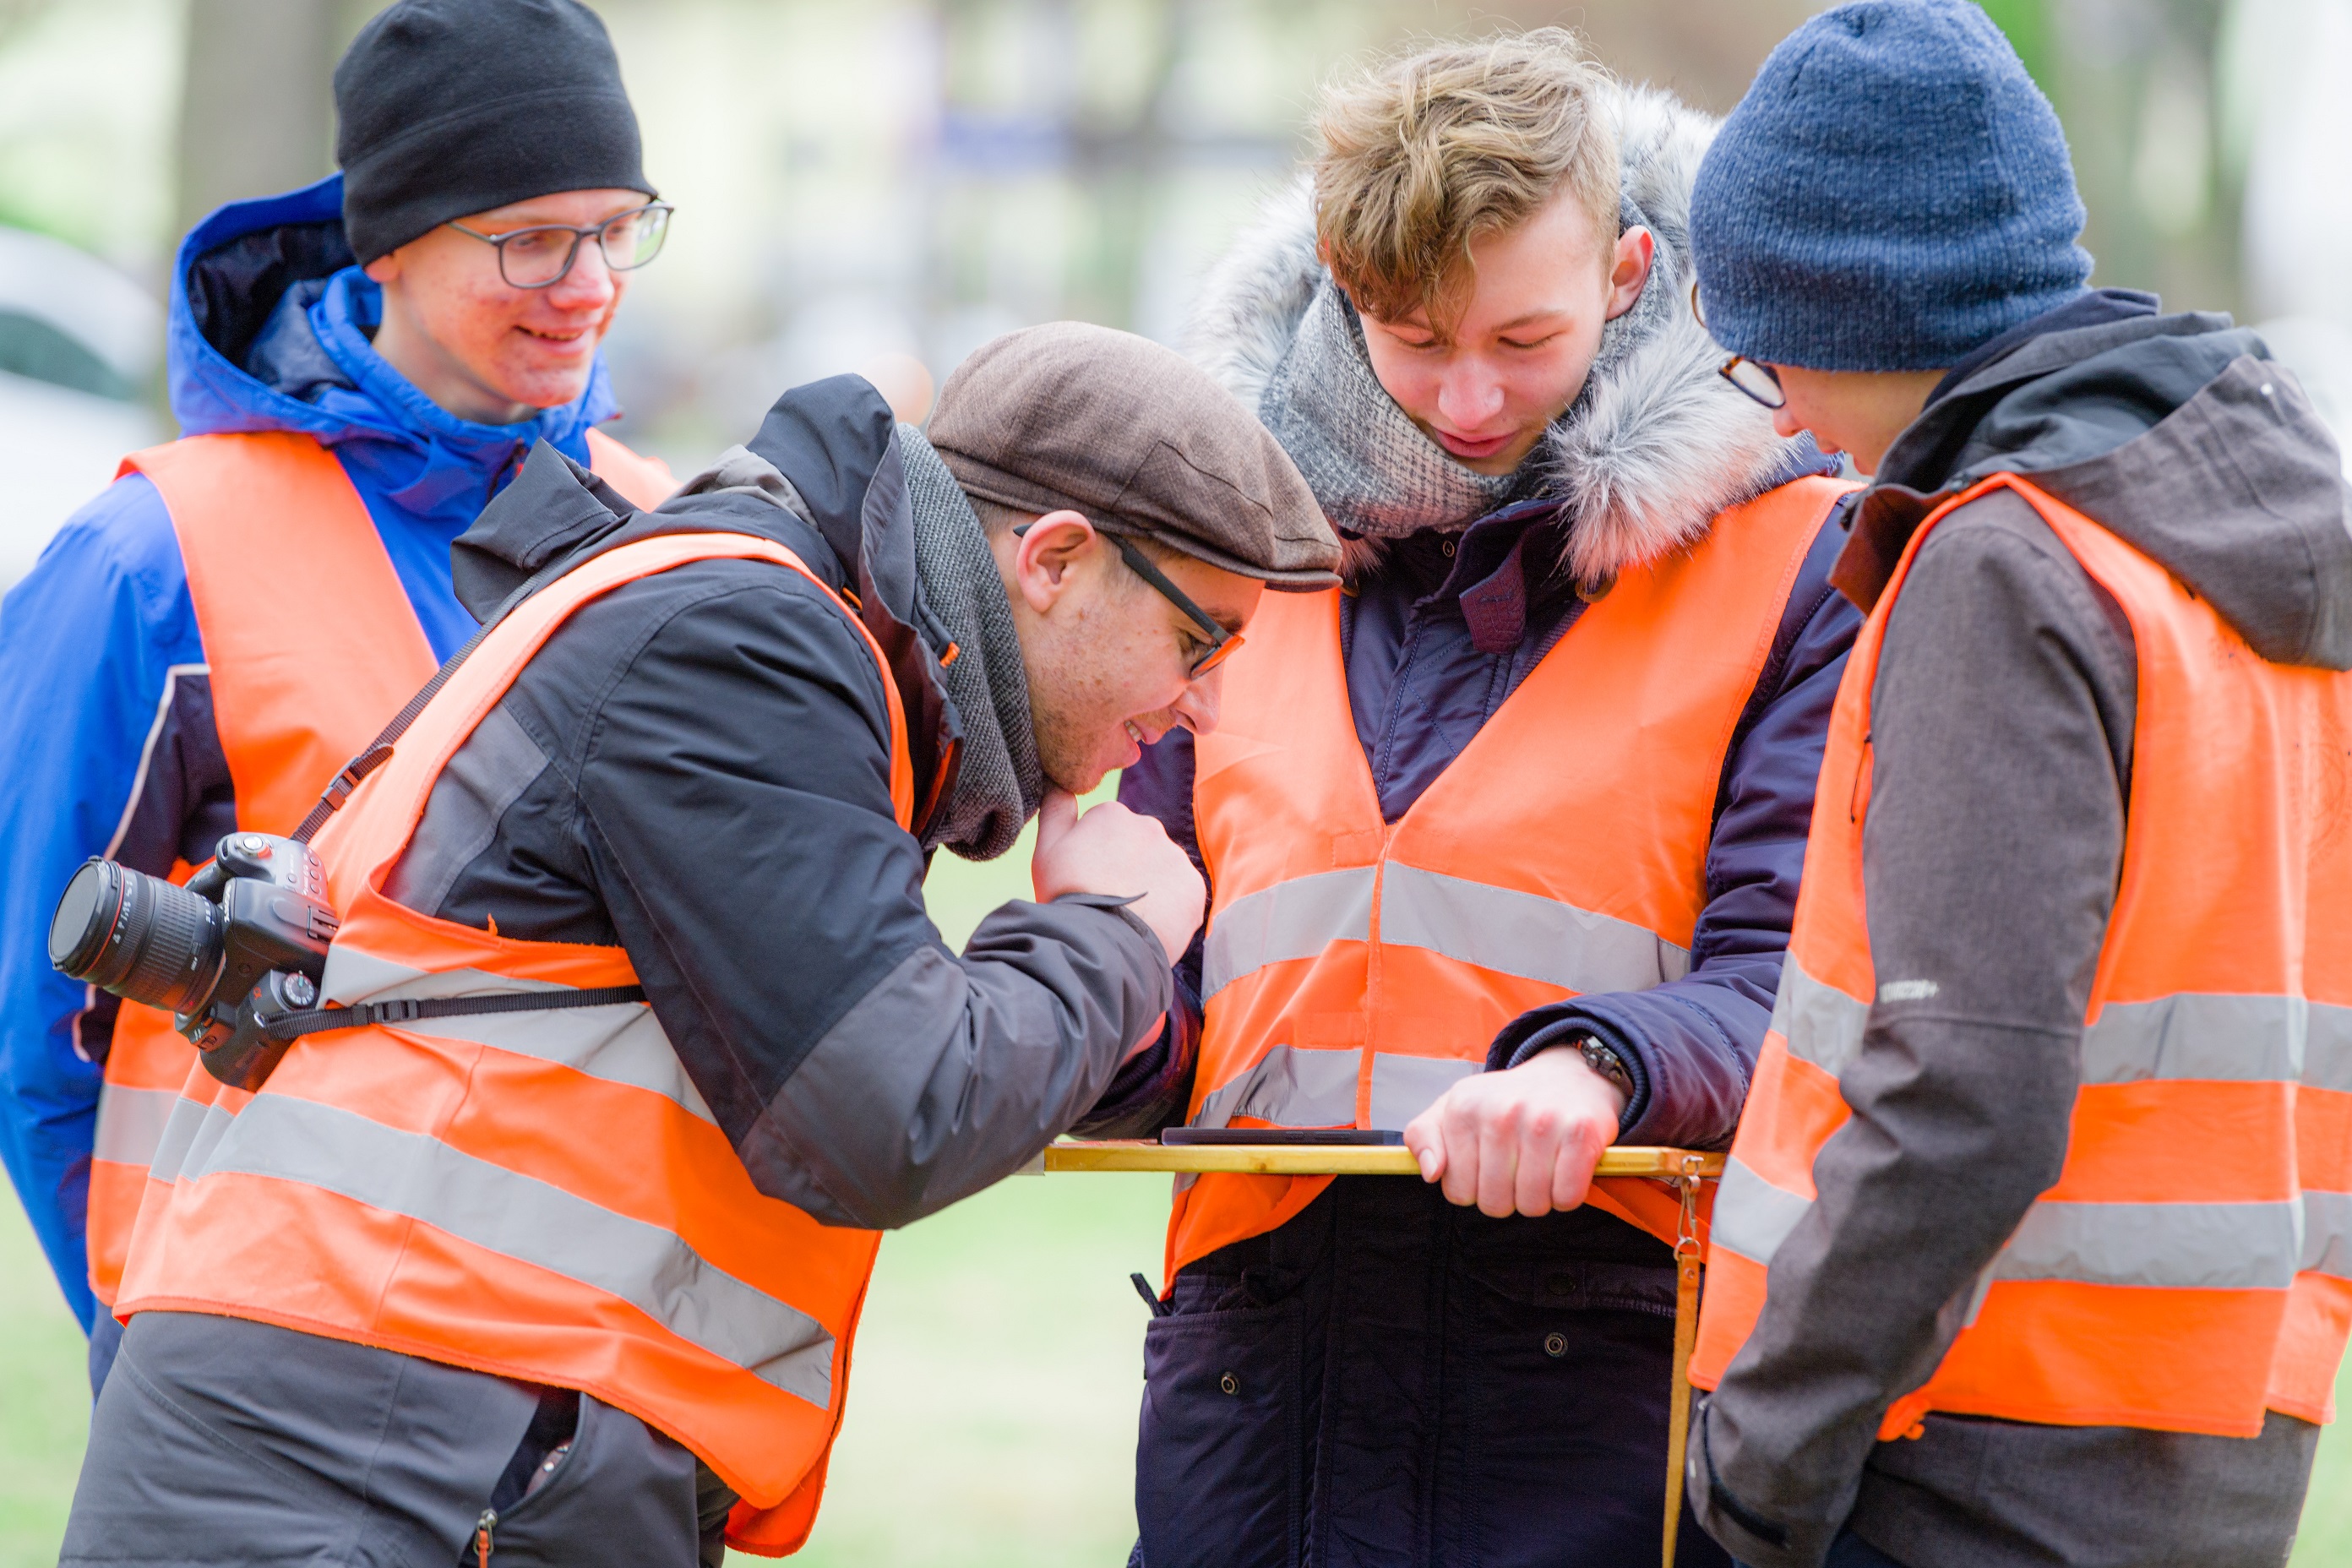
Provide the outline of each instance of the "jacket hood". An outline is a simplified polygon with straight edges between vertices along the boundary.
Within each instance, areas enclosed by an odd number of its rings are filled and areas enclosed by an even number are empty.
[[[1612,83],[1607,89],[1621,146],[1621,194],[1629,216],[1652,229],[1655,249],[1650,278],[1635,307],[1611,323],[1583,391],[1528,461],[1534,470],[1519,497],[1554,500],[1567,521],[1557,572],[1599,583],[1697,541],[1720,511],[1822,465],[1809,440],[1783,441],[1772,432],[1769,416],[1715,374],[1723,356],[1688,310],[1690,192],[1717,121],[1656,89]],[[1327,272],[1317,258],[1311,181],[1303,175],[1273,199],[1208,278],[1188,331],[1191,355],[1246,405],[1257,410]],[[1349,566],[1360,567],[1366,552],[1351,540]]]
[[[1911,531],[1940,500],[1996,473],[2017,473],[2126,540],[2214,606],[2257,654],[2273,662],[2352,669],[2352,499],[2333,437],[2293,374],[2273,361],[2258,335],[2212,313],[2157,314],[2151,300],[2145,310],[2115,310],[2087,325],[2063,325],[2064,310],[2043,319],[2056,331],[2021,330],[2018,344],[1951,379],[1889,449],[1875,485],[1864,496],[1838,584],[1866,608],[1875,600]]]
[[[750,444],[731,449],[652,512],[640,511],[582,465],[541,441],[516,477],[452,548],[453,577],[460,601],[487,626],[533,590],[599,554],[639,540],[670,533],[727,531],[770,539],[792,550],[826,585],[845,594],[882,651],[905,709],[915,784],[918,837],[953,792],[964,724],[948,694],[939,654],[952,643],[926,601],[916,563],[916,532],[908,504],[905,450],[888,405],[864,378],[845,374],[793,389],[778,400]]]
[[[465,420],[440,409],[372,351],[371,339],[381,311],[381,291],[356,267],[342,223],[340,174],[292,193],[226,205],[199,223],[183,241],[175,263],[167,331],[167,374],[173,411],[185,435],[284,429],[310,435],[330,447],[357,441],[377,443],[414,455],[393,494],[417,510],[429,510],[447,493],[511,465],[533,441],[546,439],[577,460],[585,460],[585,430],[618,413],[600,354],[581,398],[517,425],[493,426]]]

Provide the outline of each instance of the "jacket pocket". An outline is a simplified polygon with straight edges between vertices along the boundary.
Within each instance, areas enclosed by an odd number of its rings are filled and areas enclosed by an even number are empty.
[[[1295,1568],[1300,1562],[1304,1509],[1300,1310],[1297,1300],[1258,1308],[1176,1313],[1151,1321],[1145,1335],[1145,1387],[1138,1455],[1136,1500],[1142,1560],[1148,1568]]]

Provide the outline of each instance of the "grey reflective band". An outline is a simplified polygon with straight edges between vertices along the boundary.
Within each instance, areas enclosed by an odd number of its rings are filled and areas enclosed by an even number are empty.
[[[1986,1281],[2059,1281],[2146,1288],[2215,1289],[2286,1289],[2299,1270],[2352,1279],[2352,1194],[2308,1191],[2297,1201],[2155,1204],[2039,1201],[2032,1206],[1986,1272]],[[1712,1218],[1711,1244],[1767,1267],[1813,1202],[1769,1183],[1736,1157],[1727,1163]]]
[[[572,1068],[585,1075],[662,1095],[705,1122],[717,1121],[686,1072],[682,1061],[649,1007],[641,1002],[575,1009],[414,1020],[398,1026],[405,1033],[471,1042]],[[470,969],[429,973],[400,965],[340,942],[331,949],[322,995],[341,1006],[407,997],[430,998],[562,990],[565,988]]]
[[[2309,1020],[2301,1082],[2307,1087],[2338,1092],[2352,1093],[2352,1005],[2310,1003]]]
[[[815,1318],[717,1268],[669,1230],[603,1207],[552,1184],[457,1151],[433,1138],[393,1129],[353,1112],[283,1094],[263,1093],[233,1118],[206,1156],[187,1163],[188,1178],[236,1173],[307,1184],[388,1213],[409,1217],[493,1252],[545,1269],[627,1301],[681,1338],[819,1408],[829,1407],[835,1340]]]
[[[1718,1190],[1710,1226],[1710,1245],[1734,1253],[1767,1267],[1785,1239],[1810,1209],[1813,1201],[1771,1184],[1737,1156],[1728,1159]]]
[[[1377,1053],[1372,1063],[1369,1125],[1374,1129],[1401,1130],[1444,1094],[1456,1081],[1483,1070],[1484,1061],[1424,1058]]]
[[[2298,1082],[2315,1088],[2352,1093],[2352,1006],[2309,1003],[2296,995],[2185,993],[2147,1001],[2107,1004],[2083,1034],[2080,1080],[2086,1084],[2178,1081]],[[1838,1077],[1860,1051],[1871,1005],[1811,976],[1792,954],[1785,959],[1770,1026],[1786,1038],[1790,1054]]]
[[[1791,952],[1785,956],[1769,1027],[1784,1036],[1790,1056],[1809,1062],[1836,1078],[1860,1051],[1871,1005],[1811,976]]]
[[[2352,1194],[2307,1190],[2303,1194],[2304,1233],[2300,1264],[2301,1269],[2352,1281]]]
[[[1318,955],[1333,942],[1370,941],[1373,895],[1378,885],[1381,943],[1425,949],[1476,967],[1551,984],[1578,994],[1643,990],[1688,973],[1689,952],[1637,924],[1549,898],[1391,862],[1384,868],[1355,868],[1286,879],[1219,907],[1213,915],[1204,958],[1204,1000],[1247,974],[1274,963]]]
[[[2082,1081],[2103,1084],[2156,1080],[2299,1081],[2316,1087],[2352,1089],[2352,1008],[2307,1002],[2298,995],[2183,993],[2147,1002],[2108,1003],[2084,1035]]]
[[[107,1083],[100,1091],[92,1152],[95,1160],[144,1168],[150,1167],[179,1098],[178,1090],[146,1089]]]
[[[2286,1289],[2297,1270],[2302,1247],[2300,1206],[2294,1202],[2140,1204],[2036,1201],[1992,1262],[1995,1280],[2061,1280],[2094,1284],[2183,1289]]]
[[[1365,866],[1286,879],[1214,909],[1203,952],[1203,1002],[1237,979],[1274,963],[1318,955],[1333,942],[1369,940],[1371,908],[1379,868]]]
[[[1352,1126],[1355,1117],[1356,1089],[1363,1053],[1357,1049],[1316,1050],[1277,1044],[1254,1066],[1208,1095],[1190,1124],[1201,1127],[1223,1127],[1241,1115],[1286,1127]]]
[[[1381,896],[1380,941],[1383,945],[1423,948],[1474,966],[1550,984],[1578,994],[1640,991],[1685,975],[1690,968],[1689,952],[1643,926],[1546,897],[1391,862],[1387,866]]]

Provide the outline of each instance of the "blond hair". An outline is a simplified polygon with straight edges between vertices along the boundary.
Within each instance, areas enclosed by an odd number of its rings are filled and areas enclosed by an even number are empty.
[[[1591,216],[1596,235],[1612,241],[1620,232],[1617,138],[1601,100],[1610,79],[1566,29],[1547,27],[1393,57],[1356,78],[1327,88],[1317,123],[1322,147],[1313,168],[1318,239],[1322,258],[1360,311],[1389,321],[1425,310],[1433,327],[1465,305],[1474,280],[1471,243],[1517,226],[1563,191]]]

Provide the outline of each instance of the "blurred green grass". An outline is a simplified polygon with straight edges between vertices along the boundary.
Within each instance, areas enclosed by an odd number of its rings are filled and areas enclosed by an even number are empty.
[[[1131,1270],[1157,1279],[1169,1185],[1162,1176],[1021,1176],[886,1239],[861,1325],[847,1415],[833,1459],[824,1510],[800,1562],[816,1568],[1118,1568],[1134,1538],[1131,1474],[1145,1313],[1126,1278]],[[0,1568],[53,1563],[88,1424],[82,1341],[14,1203],[0,1196]],[[2342,1568],[2352,1563],[2352,1436],[2341,1424],[2324,1436],[2293,1568]],[[958,947],[989,908],[1026,892],[1027,844],[987,868],[940,857],[928,889],[936,922]],[[2339,1400],[2352,1412],[2352,1372],[2339,1383]]]

